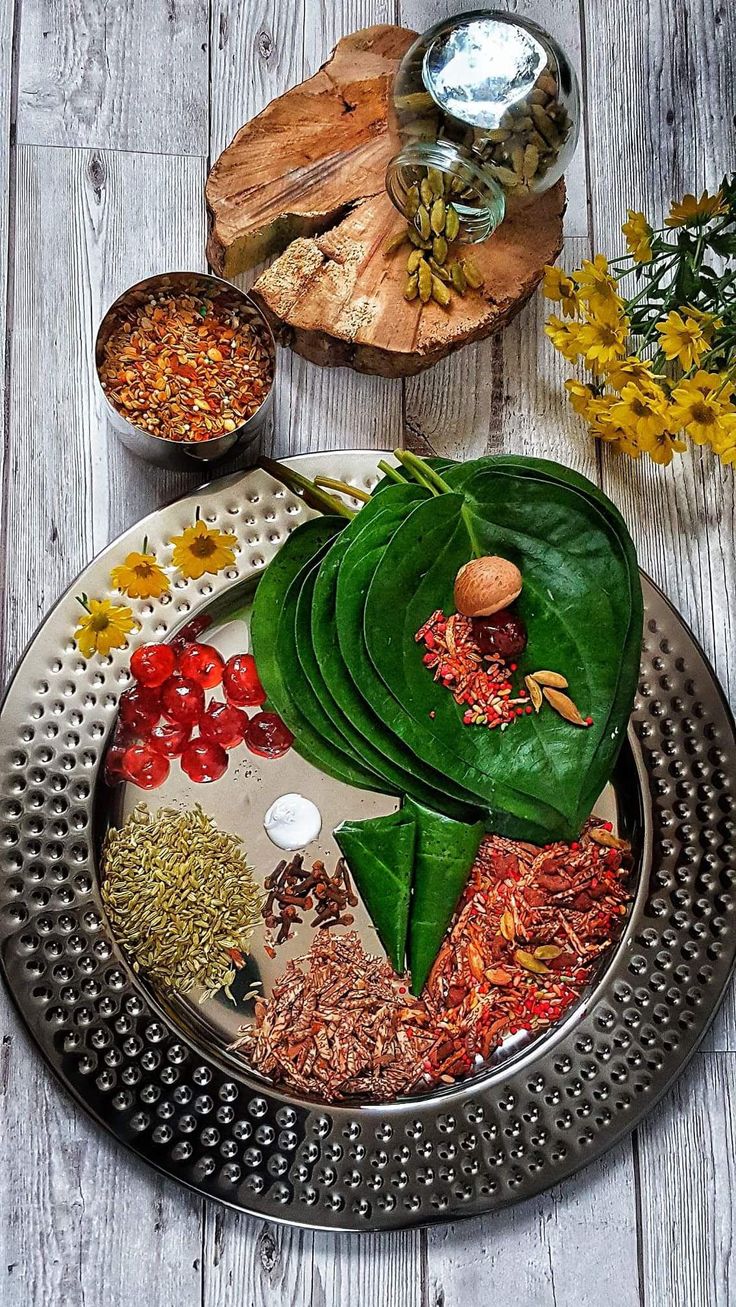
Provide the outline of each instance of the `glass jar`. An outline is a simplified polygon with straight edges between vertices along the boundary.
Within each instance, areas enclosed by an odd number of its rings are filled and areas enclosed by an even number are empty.
[[[416,221],[423,180],[428,197],[442,192],[458,213],[463,240],[484,241],[508,213],[552,187],[561,177],[576,147],[580,122],[580,100],[577,76],[562,48],[536,24],[507,12],[480,10],[442,21],[418,38],[405,54],[394,81],[394,105],[402,146],[387,168],[386,186],[393,203],[408,219]]]

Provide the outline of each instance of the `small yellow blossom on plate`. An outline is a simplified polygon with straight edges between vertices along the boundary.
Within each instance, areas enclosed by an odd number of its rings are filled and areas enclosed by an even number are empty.
[[[621,230],[626,239],[629,251],[637,263],[647,263],[652,261],[652,245],[653,231],[643,212],[628,209],[628,222],[623,224]]]
[[[159,598],[170,589],[170,585],[168,577],[153,555],[146,552],[130,552],[122,564],[111,570],[111,581],[114,587],[124,593],[130,598]]]
[[[688,435],[698,444],[708,444],[718,451],[719,444],[728,448],[736,430],[736,411],[730,402],[732,389],[720,374],[712,374],[702,370],[695,373],[693,377],[683,379],[672,392],[672,413],[676,427],[684,427]]]
[[[543,292],[546,298],[560,303],[562,314],[567,317],[575,317],[579,311],[580,304],[574,282],[571,276],[555,265],[546,265],[544,274]]]
[[[687,193],[680,202],[673,201],[669,215],[665,220],[665,225],[669,227],[678,227],[703,222],[728,212],[728,206],[720,191],[711,196],[705,189],[699,199],[693,194]]]
[[[700,324],[691,316],[684,318],[678,311],[671,311],[666,318],[656,323],[660,339],[660,347],[669,361],[677,360],[685,372],[697,366],[708,348],[708,342]]]
[[[127,647],[127,635],[140,626],[129,607],[112,604],[109,600],[88,600],[83,596],[80,601],[87,610],[85,614],[80,620],[74,634],[77,646],[84,657],[89,658],[95,653],[105,656],[113,649]]]
[[[200,519],[191,527],[186,528],[181,535],[172,537],[171,543],[174,547],[173,564],[189,579],[198,579],[206,573],[215,574],[232,565],[235,559],[235,549],[237,545],[237,537],[231,533],[224,533],[215,528],[210,528]]]

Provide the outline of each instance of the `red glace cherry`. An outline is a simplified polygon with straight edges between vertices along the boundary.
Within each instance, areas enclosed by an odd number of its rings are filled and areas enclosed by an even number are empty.
[[[152,729],[149,736],[149,743],[156,751],[169,758],[179,756],[191,738],[191,727],[169,720],[163,720]]]
[[[487,617],[477,617],[472,619],[473,634],[482,654],[496,654],[505,659],[522,653],[527,643],[527,633],[524,621],[506,607]]]
[[[164,714],[171,720],[186,726],[191,726],[198,721],[204,710],[204,692],[200,684],[176,674],[163,684],[161,691],[161,701]]]
[[[254,657],[250,654],[239,654],[230,658],[225,665],[223,677],[223,684],[226,697],[230,703],[239,707],[248,706],[259,706],[265,702],[266,695],[259,678]]]
[[[169,773],[170,767],[168,759],[147,744],[135,744],[130,746],[125,750],[122,762],[124,778],[142,789],[151,789],[159,787],[166,779]]]
[[[158,687],[173,674],[176,663],[176,659],[174,651],[170,645],[161,643],[150,643],[135,650],[131,657],[130,664],[131,672],[141,685],[149,687]]]
[[[224,665],[224,661],[216,649],[210,645],[195,642],[187,645],[179,654],[177,660],[177,671],[186,678],[195,681],[205,689],[211,689],[219,685],[222,680]]]
[[[293,743],[294,737],[276,713],[260,712],[248,721],[245,736],[245,743],[250,750],[258,755],[270,758],[277,758],[286,753]]]
[[[124,726],[129,728],[135,734],[146,735],[158,721],[161,715],[161,705],[158,691],[150,687],[139,684],[124,693],[120,698],[119,717]]]
[[[195,739],[188,744],[182,754],[180,760],[182,769],[194,782],[201,783],[211,782],[220,778],[227,771],[228,761],[227,754],[221,745],[205,739]]]
[[[212,700],[198,723],[201,737],[216,743],[227,749],[235,747],[243,741],[248,722],[247,715],[238,709],[220,701]]]
[[[177,653],[184,649],[187,644],[197,640],[202,633],[212,624],[212,619],[209,615],[203,614],[191,619],[181,629],[171,642],[172,646]]]
[[[112,786],[122,781],[125,777],[125,771],[123,761],[124,755],[126,750],[124,745],[113,743],[108,749],[105,758],[105,765],[104,772],[105,780],[108,786]]]

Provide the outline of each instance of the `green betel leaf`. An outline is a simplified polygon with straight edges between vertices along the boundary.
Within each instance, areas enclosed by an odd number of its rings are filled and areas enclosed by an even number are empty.
[[[484,833],[484,823],[470,824],[459,822],[408,800],[403,811],[414,816],[416,823],[413,885],[410,914],[408,953],[412,993],[418,996],[423,989],[466,883]]]
[[[492,467],[476,471],[457,494],[444,494],[431,503],[419,505],[393,534],[374,573],[365,605],[364,634],[372,663],[397,706],[391,726],[410,732],[413,751],[477,794],[500,818],[495,829],[513,835],[502,814],[530,821],[529,839],[537,812],[550,837],[574,838],[609,775],[624,735],[635,687],[635,669],[641,635],[640,590],[630,551],[612,517],[590,496],[563,482],[494,473]],[[523,720],[505,732],[463,727],[461,710],[444,688],[431,681],[413,635],[435,608],[453,611],[453,582],[459,567],[473,556],[496,553],[519,564],[525,584],[517,607],[529,631],[529,646],[519,662],[519,675],[544,667],[564,672],[581,712],[593,716],[593,726],[582,731],[549,710]]]
[[[335,829],[334,835],[393,967],[399,975],[404,971],[412,878],[413,874],[416,824],[412,814],[401,809],[385,817],[343,823]]]
[[[267,568],[257,587],[251,622],[251,640],[260,678],[267,695],[267,705],[279,715],[294,735],[296,751],[308,762],[337,779],[362,788],[377,788],[379,783],[373,774],[353,761],[321,731],[313,726],[300,707],[299,688],[293,673],[294,658],[287,657],[279,643],[279,629],[289,591],[302,569],[322,554],[346,523],[340,518],[323,517],[310,520],[290,536]]]

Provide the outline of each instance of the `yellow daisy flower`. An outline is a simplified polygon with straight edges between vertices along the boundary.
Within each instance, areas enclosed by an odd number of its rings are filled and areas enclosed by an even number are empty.
[[[569,395],[572,408],[579,415],[583,417],[587,417],[590,404],[594,398],[594,394],[590,387],[576,380],[568,379],[564,384]]]
[[[643,212],[628,209],[628,221],[622,225],[622,232],[626,238],[628,250],[637,263],[649,263],[652,258],[652,250],[651,243],[653,235],[653,231]]]
[[[642,451],[636,435],[629,429],[625,429],[612,419],[612,409],[618,398],[616,395],[605,394],[593,399],[589,405],[587,413],[591,434],[609,444],[615,453],[624,453],[631,458],[639,458]]]
[[[153,555],[146,552],[130,552],[122,564],[111,570],[111,584],[130,598],[159,598],[170,589],[170,585],[168,577]]]
[[[676,436],[671,431],[664,431],[641,442],[644,452],[648,453],[652,460],[661,465],[666,466],[670,464],[675,452],[684,452],[687,447],[686,441]]]
[[[677,427],[683,427],[697,444],[707,443],[715,447],[721,442],[729,439],[736,423],[736,412],[730,402],[732,387],[728,384],[724,386],[721,374],[713,374],[700,370],[693,377],[684,379],[672,392],[672,416]]]
[[[605,371],[611,364],[625,356],[628,331],[628,320],[620,317],[617,321],[593,320],[584,323],[579,332],[578,340],[580,349],[588,366],[594,371],[599,372]]]
[[[694,319],[700,327],[704,337],[709,344],[716,330],[723,326],[723,320],[711,313],[703,311],[692,305],[687,304],[683,306],[683,310],[687,317]]]
[[[584,260],[580,268],[572,274],[577,285],[579,298],[588,306],[591,314],[608,319],[620,317],[623,302],[616,289],[617,285],[615,278],[609,273],[607,259],[603,254],[597,254],[593,261]]]
[[[636,355],[631,355],[619,360],[615,360],[606,371],[606,380],[615,390],[620,391],[628,384],[632,382],[645,383],[654,383],[654,375],[648,362]]]
[[[171,543],[174,547],[173,564],[189,579],[198,579],[206,573],[215,574],[234,563],[237,538],[233,533],[224,533],[214,528],[210,528],[200,519],[191,527],[186,528],[182,534],[172,538]]]
[[[625,430],[632,432],[645,448],[647,441],[659,437],[668,427],[668,408],[667,399],[661,388],[654,386],[640,386],[633,382],[624,386],[620,397],[611,409],[611,419]]]
[[[579,310],[580,304],[573,279],[557,266],[547,265],[544,272],[543,293],[547,299],[560,303],[563,315],[567,317],[575,317]]]
[[[581,324],[565,322],[556,315],[551,315],[545,326],[545,331],[556,349],[570,362],[575,362],[583,350],[579,340],[582,328]]]
[[[728,212],[728,206],[720,191],[711,196],[705,189],[699,199],[694,195],[687,193],[680,202],[673,201],[669,215],[665,220],[665,225],[669,227],[677,227],[691,225],[696,225]]]
[[[684,319],[678,311],[671,311],[666,318],[656,324],[660,339],[660,347],[669,361],[677,360],[685,372],[698,365],[703,355],[708,349],[708,343],[698,322],[691,315]]]
[[[81,602],[87,611],[80,620],[74,634],[77,646],[84,657],[89,658],[95,653],[105,656],[114,648],[127,647],[127,635],[140,626],[129,607],[114,605],[108,600],[87,600],[83,598]]]

